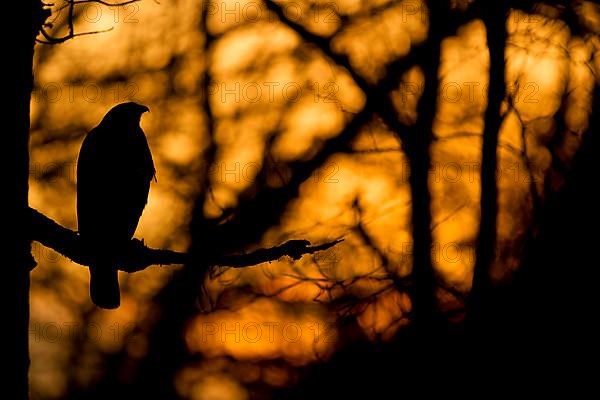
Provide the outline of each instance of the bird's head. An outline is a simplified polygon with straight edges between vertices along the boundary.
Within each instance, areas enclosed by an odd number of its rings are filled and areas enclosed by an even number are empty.
[[[115,106],[107,113],[103,120],[111,124],[115,123],[123,125],[131,125],[138,126],[142,115],[142,114],[149,111],[149,107],[133,102],[125,102],[127,103],[122,103]]]

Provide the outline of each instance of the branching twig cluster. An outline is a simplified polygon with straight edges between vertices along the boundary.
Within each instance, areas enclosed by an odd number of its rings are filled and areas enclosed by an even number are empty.
[[[68,32],[65,35],[57,37],[48,31],[53,29],[54,25],[53,21],[46,21],[41,27],[40,32],[44,39],[37,39],[37,43],[50,44],[59,44],[75,37],[100,33],[111,31],[112,27],[107,29],[101,30],[88,31],[79,33],[75,32],[74,22],[75,18],[75,9],[77,5],[95,3],[109,7],[121,7],[141,1],[139,0],[129,0],[113,3],[101,0],[64,0],[66,4],[57,7],[53,14],[55,14],[55,21],[63,10],[67,10],[68,13],[66,23],[68,28]],[[45,7],[53,7],[54,3],[45,3]]]

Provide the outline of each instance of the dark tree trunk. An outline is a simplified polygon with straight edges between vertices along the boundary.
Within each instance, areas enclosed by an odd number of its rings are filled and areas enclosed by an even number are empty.
[[[448,12],[447,1],[428,1],[429,17],[429,30],[428,45],[423,54],[421,65],[425,79],[423,91],[418,107],[418,119],[412,134],[408,137],[407,150],[411,169],[410,179],[412,206],[413,262],[413,274],[415,282],[415,290],[413,295],[414,307],[414,320],[416,331],[419,335],[429,335],[436,329],[435,324],[436,305],[435,294],[435,276],[432,263],[431,250],[432,246],[431,225],[431,205],[429,187],[429,171],[431,166],[430,153],[430,146],[433,136],[433,127],[437,109],[441,47],[441,43],[451,28],[448,18]]]
[[[28,153],[30,100],[33,80],[32,72],[35,38],[44,15],[39,0],[23,0],[6,3],[9,9],[6,14],[15,22],[10,36],[6,39],[13,47],[9,55],[10,61],[4,64],[8,69],[4,88],[6,96],[4,121],[8,121],[4,135],[4,152],[6,159],[11,161],[6,164],[7,169],[5,176],[8,180],[5,189],[7,200],[6,220],[8,234],[5,243],[6,264],[4,270],[4,278],[7,302],[5,306],[7,318],[4,323],[10,337],[7,344],[8,354],[6,364],[9,365],[6,380],[8,387],[3,388],[4,393],[11,393],[12,399],[28,399],[28,368],[29,364],[28,347],[29,301],[29,271],[34,262],[31,256],[30,242],[25,228],[28,220],[28,191],[29,157]]]
[[[468,320],[473,328],[481,326],[482,320],[487,313],[491,295],[490,268],[494,260],[496,241],[496,232],[498,205],[497,200],[497,184],[496,180],[498,136],[502,122],[500,108],[506,94],[505,73],[505,45],[507,36],[505,24],[508,12],[508,6],[504,0],[490,1],[480,1],[481,15],[486,27],[486,33],[490,59],[488,95],[488,102],[485,114],[482,150],[481,173],[481,195],[480,199],[481,215],[476,257],[472,286],[468,307]]]

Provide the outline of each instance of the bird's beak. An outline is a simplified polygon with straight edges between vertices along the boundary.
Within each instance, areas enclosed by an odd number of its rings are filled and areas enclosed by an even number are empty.
[[[142,113],[149,112],[150,112],[150,109],[146,106],[142,106]]]

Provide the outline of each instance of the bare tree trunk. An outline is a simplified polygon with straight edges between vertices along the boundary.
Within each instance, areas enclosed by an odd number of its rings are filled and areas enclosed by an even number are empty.
[[[12,394],[11,399],[28,399],[28,369],[29,365],[28,344],[29,300],[29,272],[34,263],[31,255],[30,242],[26,230],[29,212],[28,201],[29,156],[28,152],[30,100],[33,80],[32,72],[35,37],[44,18],[41,1],[37,0],[24,0],[6,3],[9,9],[6,14],[16,22],[8,39],[14,47],[10,53],[10,61],[5,63],[9,70],[5,77],[6,100],[4,121],[8,121],[4,135],[4,155],[13,162],[7,163],[5,195],[7,199],[6,221],[8,234],[5,243],[6,264],[4,268],[4,287],[7,291],[5,308],[7,315],[4,325],[8,329],[9,340],[6,346],[8,353],[6,363],[9,371],[3,391]]]
[[[428,335],[435,331],[435,312],[436,308],[435,293],[435,276],[432,263],[431,250],[432,245],[431,226],[431,204],[428,180],[431,163],[430,156],[430,146],[433,136],[433,127],[437,109],[441,47],[441,43],[445,36],[449,34],[452,28],[448,16],[448,11],[447,1],[434,0],[428,2],[429,18],[429,44],[423,54],[421,65],[425,79],[423,91],[418,107],[418,119],[416,124],[407,144],[411,172],[410,179],[412,206],[413,260],[413,274],[415,282],[414,303],[414,319],[416,331],[419,335]]]
[[[497,198],[497,184],[496,180],[498,136],[502,122],[500,108],[506,94],[505,73],[505,45],[507,36],[505,24],[508,12],[508,7],[505,0],[497,0],[492,2],[484,1],[480,3],[482,18],[485,24],[490,58],[488,96],[488,102],[485,116],[482,149],[481,174],[481,195],[480,199],[481,215],[476,257],[472,287],[468,307],[468,320],[472,327],[481,323],[490,301],[491,287],[489,272],[494,259],[496,240],[497,213],[498,209]]]

